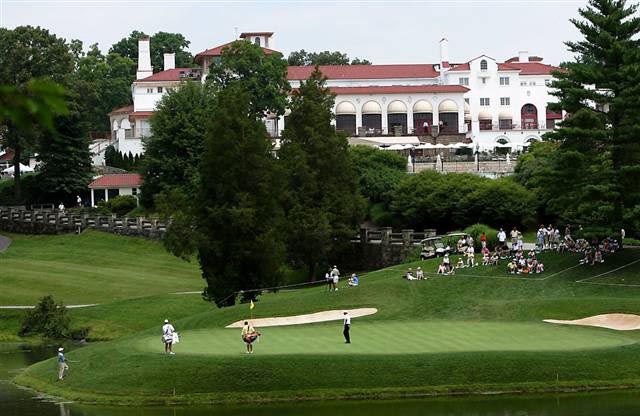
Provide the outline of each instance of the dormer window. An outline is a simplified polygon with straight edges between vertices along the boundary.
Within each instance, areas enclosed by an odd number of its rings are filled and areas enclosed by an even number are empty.
[[[482,71],[486,71],[488,69],[488,65],[486,60],[481,60],[480,64],[480,68]]]

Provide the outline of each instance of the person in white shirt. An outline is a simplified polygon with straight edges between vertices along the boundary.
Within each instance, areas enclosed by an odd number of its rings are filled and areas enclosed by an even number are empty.
[[[343,335],[347,344],[351,343],[350,338],[350,332],[351,318],[348,312],[345,311],[343,314],[344,317],[343,322]]]
[[[467,267],[475,267],[475,251],[473,245],[469,245],[466,251],[467,261]]]
[[[176,355],[172,350],[173,339],[174,337],[175,328],[170,324],[168,319],[165,319],[162,328],[163,335],[162,337],[164,342],[165,348],[165,353],[172,355]]]
[[[338,268],[337,270],[337,266],[334,265],[332,270],[331,273],[332,283],[334,292],[338,290],[339,277],[340,275]]]
[[[501,246],[505,245],[506,239],[506,234],[502,228],[501,228],[497,235],[497,237]]]

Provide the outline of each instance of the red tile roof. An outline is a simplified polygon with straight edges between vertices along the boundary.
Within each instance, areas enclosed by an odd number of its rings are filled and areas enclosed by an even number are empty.
[[[142,176],[139,174],[127,173],[129,174],[106,174],[96,179],[89,184],[89,188],[95,189],[96,188],[129,188],[140,187],[142,184]]]
[[[134,111],[134,107],[133,105],[129,105],[127,106],[121,107],[113,110],[109,113],[108,114],[109,116],[114,115],[122,114],[126,114],[130,113]]]
[[[221,56],[223,49],[231,45],[234,42],[228,42],[228,43],[214,47],[215,48],[208,49],[197,54],[194,58],[194,62],[201,63],[205,56]],[[279,52],[271,49],[262,47],[262,49],[265,55],[269,55],[275,53],[279,53]]]
[[[196,68],[175,68],[155,73],[148,77],[141,79],[136,80],[136,82],[147,82],[170,81],[179,81],[185,78],[184,75],[194,71],[198,72],[200,70]]]
[[[355,95],[362,94],[382,94],[405,93],[439,93],[454,92],[465,93],[470,90],[466,87],[458,85],[412,85],[410,86],[398,85],[396,86],[373,86],[351,87],[330,87],[331,92],[342,95],[351,94]]]
[[[435,78],[440,75],[434,68],[434,64],[398,64],[396,65],[334,65],[320,66],[319,69],[328,79],[383,79],[406,78]],[[288,80],[304,80],[308,78],[314,70],[314,66],[288,66]]]
[[[13,160],[15,152],[13,150],[7,149],[5,153],[0,155],[0,161],[9,161]]]
[[[470,66],[469,63],[464,63],[462,64],[458,64],[449,70],[450,72],[461,71],[468,71],[470,70]]]
[[[521,69],[512,64],[514,63],[499,63],[497,64],[499,72],[500,71],[517,71]]]
[[[507,65],[515,68],[521,70],[520,75],[549,75],[553,71],[561,69],[551,65],[544,64],[540,62],[530,62],[522,63],[516,62],[512,62]]]

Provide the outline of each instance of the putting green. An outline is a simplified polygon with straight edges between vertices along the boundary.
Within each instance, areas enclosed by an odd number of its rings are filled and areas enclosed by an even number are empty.
[[[623,334],[604,329],[568,327],[539,323],[470,322],[464,321],[433,321],[423,322],[415,321],[357,322],[351,327],[352,345],[345,345],[342,336],[341,323],[300,325],[284,327],[265,328],[259,343],[255,343],[255,352],[261,355],[320,354],[401,354],[494,351],[546,351],[579,350],[616,347],[636,343],[634,339]],[[240,338],[240,329],[211,329],[186,331],[180,334],[181,342],[174,347],[177,354],[205,355],[236,355],[244,352],[244,345]],[[158,352],[163,350],[159,336],[141,338],[132,345],[138,351]]]

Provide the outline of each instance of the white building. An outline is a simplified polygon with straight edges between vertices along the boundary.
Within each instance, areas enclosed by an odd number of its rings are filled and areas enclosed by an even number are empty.
[[[502,63],[484,54],[464,63],[449,63],[448,40],[442,39],[440,43],[441,62],[434,64],[358,65],[346,66],[321,66],[320,69],[328,79],[327,84],[336,95],[334,111],[336,128],[352,135],[381,137],[395,135],[407,137],[407,142],[414,142],[417,137],[439,140],[466,141],[480,150],[489,150],[498,147],[509,147],[513,150],[520,150],[552,128],[561,115],[547,111],[547,104],[553,101],[548,85],[552,78],[551,72],[557,68],[543,63],[541,58],[523,53]],[[133,105],[114,110],[110,114],[113,144],[124,153],[139,154],[143,152],[142,139],[150,134],[149,120],[163,94],[186,80],[205,80],[210,65],[219,57],[228,43],[198,53],[193,61],[204,69],[175,68],[175,54],[165,54],[164,70],[154,74],[151,68],[149,39],[140,39],[137,79],[132,85]],[[241,33],[240,38],[261,46],[266,55],[273,53],[273,32]],[[314,68],[289,66],[288,79],[294,89],[309,76]],[[286,117],[264,120],[272,137],[278,137],[286,122]]]

